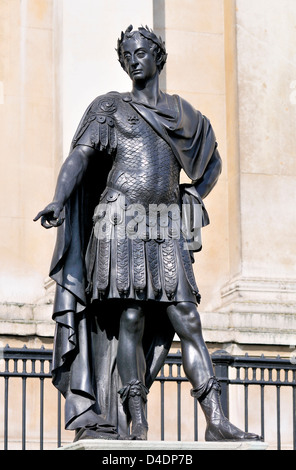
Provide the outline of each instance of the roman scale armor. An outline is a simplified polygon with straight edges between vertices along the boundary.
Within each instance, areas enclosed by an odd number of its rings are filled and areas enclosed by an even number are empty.
[[[106,187],[101,196],[93,217],[94,225],[87,252],[88,280],[87,291],[92,300],[111,298],[129,298],[141,300],[180,301],[195,301],[200,298],[193,273],[190,252],[184,248],[184,238],[181,225],[181,206],[179,180],[181,167],[168,143],[120,96],[111,94],[106,98],[96,101],[86,115],[81,134],[76,137],[76,144],[90,145],[100,150],[103,146],[109,150],[113,163],[106,182]],[[163,207],[164,217],[158,214]]]

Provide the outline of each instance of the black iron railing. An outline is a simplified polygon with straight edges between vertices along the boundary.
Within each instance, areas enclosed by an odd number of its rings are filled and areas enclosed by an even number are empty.
[[[45,405],[44,396],[44,381],[51,378],[51,367],[52,351],[44,348],[38,349],[28,349],[25,345],[22,349],[16,348],[10,348],[8,345],[0,351],[0,359],[2,359],[2,365],[0,375],[4,380],[4,398],[3,403],[4,413],[3,440],[4,450],[8,450],[9,413],[10,408],[15,407],[15,397],[12,398],[13,402],[11,404],[10,395],[10,387],[12,379],[16,378],[21,381],[21,387],[18,387],[16,393],[21,396],[21,417],[19,423],[21,430],[21,438],[22,450],[26,450],[26,438],[28,401],[27,392],[27,380],[38,379],[39,384],[39,448],[43,451],[44,437],[44,409]],[[60,444],[61,421],[61,398],[59,393],[58,395],[57,443]]]
[[[0,426],[0,435],[2,434],[2,448],[6,450],[18,445],[24,450],[28,448],[27,428],[35,436],[33,445],[41,450],[48,444],[48,432],[55,447],[60,447],[62,442],[63,400],[60,394],[55,392],[51,382],[51,365],[52,351],[47,349],[29,349],[25,347],[19,349],[7,347],[0,349],[0,400],[2,400],[3,422]],[[224,351],[217,351],[212,356],[216,375],[220,381],[222,389],[221,400],[225,415],[231,415],[231,406],[229,406],[229,396],[235,389],[244,415],[244,429],[248,431],[250,418],[258,424],[263,439],[269,437],[272,430],[275,437],[275,446],[279,451],[283,446],[296,449],[296,366],[289,359],[242,356],[232,356]],[[182,440],[182,423],[187,420],[182,408],[184,397],[183,388],[189,385],[183,371],[180,353],[170,354],[156,381],[160,387],[159,397],[160,403],[160,439],[165,440],[167,432],[165,425],[165,405],[171,396],[167,392],[168,383],[174,384],[176,396],[176,440]],[[194,400],[192,440],[199,440],[199,426],[198,403]],[[254,388],[259,398],[259,404],[256,408],[254,417]],[[272,405],[267,397],[269,390],[275,390]],[[282,429],[288,426],[290,430],[288,443]],[[18,442],[9,437],[15,433],[16,427],[19,434]],[[271,419],[270,406],[274,412],[274,418]],[[50,400],[48,398],[48,391],[45,387],[49,387]],[[291,401],[288,410],[286,401]],[[148,404],[148,419],[151,411]],[[32,414],[37,416],[38,424]]]

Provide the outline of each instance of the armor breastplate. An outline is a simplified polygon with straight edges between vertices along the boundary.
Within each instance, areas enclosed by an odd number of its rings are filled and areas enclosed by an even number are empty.
[[[180,166],[171,148],[133,108],[124,98],[110,95],[97,100],[91,109],[76,140],[81,144],[90,145],[99,150],[107,151],[113,158],[113,165],[107,179],[105,187],[93,217],[94,227],[87,251],[88,292],[92,299],[117,298],[147,299],[163,301],[194,301],[198,291],[193,274],[189,251],[183,249],[183,234],[175,231],[180,220],[180,201],[179,184]],[[156,206],[171,206],[162,214]]]
[[[107,186],[120,191],[125,195],[130,203],[139,203],[145,206],[152,204],[158,204],[162,203],[167,204],[176,203],[178,199],[178,195],[180,167],[170,147],[145,121],[130,105],[120,100],[118,104],[117,112],[113,116],[117,133],[117,149],[112,170],[110,171],[107,182]]]

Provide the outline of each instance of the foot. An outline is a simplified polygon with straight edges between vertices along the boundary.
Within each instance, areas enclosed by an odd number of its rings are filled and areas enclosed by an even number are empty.
[[[222,419],[218,420],[214,420],[209,423],[206,429],[205,438],[206,441],[229,441],[252,440],[262,440],[262,438],[256,434],[242,431],[231,423],[229,422],[227,418],[223,417]]]
[[[201,406],[206,418],[207,426],[205,436],[205,441],[231,441],[254,440],[262,440],[262,438],[256,434],[242,431],[231,423],[225,416],[223,412],[217,387],[212,387],[205,397],[200,400]]]
[[[137,381],[136,383],[131,386],[129,391],[128,398],[128,409],[131,419],[132,426],[131,427],[131,433],[128,439],[131,440],[147,440],[148,424],[146,419],[145,408],[146,398],[148,390],[141,382]]]
[[[89,439],[96,439],[111,440],[115,440],[119,439],[119,435],[117,433],[113,432],[104,432],[104,430],[100,429],[95,425],[93,426],[87,426],[80,429],[77,433],[75,437],[73,442],[76,442],[80,440]]]
[[[131,440],[147,440],[148,426],[144,423],[137,423],[137,424],[132,426],[132,432],[128,439]]]

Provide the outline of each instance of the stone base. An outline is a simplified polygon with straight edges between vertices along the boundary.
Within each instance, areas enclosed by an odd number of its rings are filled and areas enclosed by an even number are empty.
[[[145,451],[156,452],[160,451],[165,452],[180,452],[204,450],[210,451],[215,450],[266,450],[268,446],[267,443],[260,441],[250,441],[212,442],[192,442],[170,441],[144,441],[112,440],[90,439],[88,440],[81,440],[61,447],[57,450],[94,450],[107,452],[128,451]]]
[[[296,319],[295,315],[296,303],[296,281],[287,279],[269,279],[244,277],[238,276],[225,285],[221,291],[221,305],[214,311],[200,312],[201,316],[205,341],[209,343],[230,343],[240,345],[263,345],[272,346],[295,347]]]

